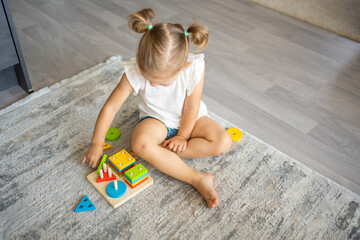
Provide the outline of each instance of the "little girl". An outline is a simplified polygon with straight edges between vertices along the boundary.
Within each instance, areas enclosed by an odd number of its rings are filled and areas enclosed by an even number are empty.
[[[184,163],[181,158],[199,158],[219,155],[227,151],[231,146],[231,137],[221,126],[207,116],[207,107],[201,100],[205,70],[204,55],[188,53],[190,41],[199,46],[199,52],[207,45],[209,35],[206,27],[195,22],[191,23],[188,29],[184,30],[180,24],[164,23],[157,23],[157,17],[153,9],[144,9],[129,15],[129,28],[138,33],[143,33],[138,46],[136,57],[125,63],[124,69],[125,71],[119,83],[113,91],[100,112],[95,127],[92,139],[92,143],[82,160],[82,165],[86,161],[93,169],[97,166],[103,153],[103,145],[106,134],[117,112],[130,94],[140,95],[140,118],[139,123],[134,130],[131,141],[132,150],[139,156],[164,173],[194,186],[205,199],[209,208],[214,208],[218,202],[218,197],[213,185],[213,177],[208,173],[200,173],[194,170]],[[156,18],[156,24],[152,25],[152,18]]]

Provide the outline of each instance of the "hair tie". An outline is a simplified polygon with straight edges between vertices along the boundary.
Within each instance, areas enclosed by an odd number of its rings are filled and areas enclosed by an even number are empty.
[[[147,29],[148,27],[148,30],[150,30],[154,27],[151,25],[152,24],[148,25]]]
[[[190,34],[185,30],[184,32],[185,36],[188,36]]]

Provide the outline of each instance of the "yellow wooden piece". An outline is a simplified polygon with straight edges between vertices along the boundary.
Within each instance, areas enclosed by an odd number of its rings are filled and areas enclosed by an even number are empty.
[[[110,149],[112,146],[109,144],[105,142],[104,141],[103,150]]]
[[[230,128],[228,129],[227,130],[227,131],[231,137],[232,141],[239,141],[241,139],[243,134],[242,133],[239,129],[234,128]]]
[[[135,163],[135,158],[131,155],[124,149],[119,152],[113,155],[108,158],[109,160],[118,170],[120,172],[127,167],[132,164]]]

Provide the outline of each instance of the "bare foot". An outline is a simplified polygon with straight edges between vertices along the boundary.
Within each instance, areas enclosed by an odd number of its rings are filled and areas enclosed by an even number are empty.
[[[213,177],[208,173],[199,173],[201,174],[199,178],[193,185],[199,192],[204,198],[206,200],[208,207],[212,209],[215,208],[215,207],[218,202],[218,197],[216,192],[214,188],[213,187]]]

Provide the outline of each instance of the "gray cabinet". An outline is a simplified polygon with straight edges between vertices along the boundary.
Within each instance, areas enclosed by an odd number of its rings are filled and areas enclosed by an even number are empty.
[[[33,92],[29,78],[27,72],[20,46],[17,36],[7,0],[1,0],[0,9],[0,92],[14,86],[19,85],[27,92],[29,93]]]

